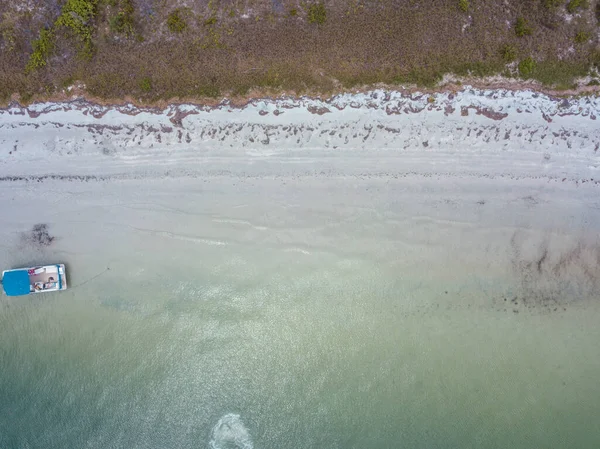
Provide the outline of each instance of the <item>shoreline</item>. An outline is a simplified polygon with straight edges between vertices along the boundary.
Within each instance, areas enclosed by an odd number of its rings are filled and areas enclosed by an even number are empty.
[[[597,122],[600,112],[600,97],[561,98],[544,95],[531,90],[481,90],[464,85],[461,91],[436,93],[376,90],[321,99],[287,97],[246,101],[241,107],[226,100],[213,106],[182,103],[163,107],[137,107],[131,103],[105,106],[78,99],[60,103],[36,103],[26,107],[16,105],[0,110],[0,130],[3,134],[4,155],[0,161],[0,176],[4,179],[43,179],[49,175],[75,179],[123,174],[139,176],[201,176],[226,172],[243,178],[252,175],[262,176],[280,165],[284,176],[320,173],[355,176],[388,174],[393,177],[413,174],[427,176],[456,177],[478,174],[487,177],[544,178],[575,185],[600,183],[599,168],[600,133]]]
[[[335,97],[346,94],[363,94],[376,90],[394,91],[410,97],[415,94],[431,94],[456,93],[467,89],[490,90],[505,90],[515,92],[530,91],[556,99],[574,98],[586,96],[600,96],[600,86],[581,85],[574,89],[558,89],[547,87],[536,81],[519,80],[502,77],[480,78],[462,78],[434,87],[420,87],[416,85],[391,85],[383,83],[378,83],[371,85],[365,85],[355,88],[340,88],[327,92],[309,91],[305,94],[299,95],[296,91],[265,89],[253,89],[246,95],[222,95],[220,100],[215,98],[189,97],[173,97],[168,99],[146,100],[132,96],[126,96],[122,98],[103,98],[91,95],[79,86],[75,84],[66,90],[57,94],[45,95],[34,95],[30,101],[21,101],[19,94],[15,93],[6,102],[0,102],[0,110],[9,108],[13,106],[28,107],[33,104],[42,103],[66,103],[76,101],[84,101],[90,104],[109,107],[116,107],[124,105],[132,105],[142,110],[163,109],[169,106],[183,104],[216,108],[225,104],[241,109],[256,100],[274,101],[282,98],[296,100],[305,99],[326,101]]]

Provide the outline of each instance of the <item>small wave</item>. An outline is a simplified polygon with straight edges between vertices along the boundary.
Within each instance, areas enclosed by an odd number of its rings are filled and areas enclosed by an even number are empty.
[[[219,420],[212,430],[212,434],[210,444],[210,449],[253,449],[253,444],[249,433],[241,420],[239,415],[233,414],[227,414],[219,419]]]

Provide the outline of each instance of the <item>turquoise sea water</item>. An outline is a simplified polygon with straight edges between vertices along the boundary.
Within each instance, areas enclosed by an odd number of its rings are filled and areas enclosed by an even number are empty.
[[[253,181],[164,179],[107,183],[4,184],[1,206],[14,212],[2,217],[2,266],[59,261],[67,263],[72,288],[64,293],[0,299],[0,448],[595,448],[600,446],[600,312],[594,272],[599,260],[596,239],[599,222],[590,202],[594,194],[538,187],[535,205],[517,191],[520,186],[487,182],[436,187],[435,181],[414,180],[390,182],[346,180]],[[39,247],[27,240],[29,229],[37,222],[47,223],[55,240],[50,247]],[[40,197],[53,205],[41,212],[18,206]]]

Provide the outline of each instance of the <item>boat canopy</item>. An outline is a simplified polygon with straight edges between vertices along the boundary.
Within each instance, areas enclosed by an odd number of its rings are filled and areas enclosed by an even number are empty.
[[[29,275],[27,270],[13,270],[5,272],[2,281],[4,290],[7,296],[13,296],[26,295],[30,293],[30,282]]]

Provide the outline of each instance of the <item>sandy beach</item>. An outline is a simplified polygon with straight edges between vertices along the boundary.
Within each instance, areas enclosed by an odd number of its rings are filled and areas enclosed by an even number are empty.
[[[465,448],[598,447],[600,430],[593,417],[600,415],[599,287],[600,251],[600,98],[555,98],[531,91],[483,90],[467,87],[456,93],[421,94],[379,90],[324,99],[300,98],[253,100],[241,107],[224,102],[215,107],[181,104],[159,109],[140,109],[131,105],[103,106],[79,100],[0,109],[0,265],[3,269],[52,262],[67,263],[70,290],[45,296],[0,299],[0,447],[179,448]],[[35,224],[45,224],[53,240],[42,243],[31,234]]]

